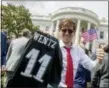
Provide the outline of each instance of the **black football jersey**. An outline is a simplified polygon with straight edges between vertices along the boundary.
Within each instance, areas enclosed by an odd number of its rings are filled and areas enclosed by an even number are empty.
[[[8,83],[7,86],[7,88],[40,88],[47,87],[47,84],[49,84],[56,87],[59,83],[61,78],[62,64],[62,56],[61,51],[59,45],[59,43],[57,39],[51,36],[38,31],[34,33],[34,35],[29,41],[26,46],[24,54],[21,57],[21,59],[17,67],[13,77]]]

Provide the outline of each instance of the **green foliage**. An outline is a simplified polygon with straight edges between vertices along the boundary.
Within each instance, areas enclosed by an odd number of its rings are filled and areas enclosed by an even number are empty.
[[[1,28],[7,30],[9,34],[13,33],[17,36],[15,37],[18,37],[21,31],[26,28],[30,30],[31,31],[33,31],[33,26],[31,18],[30,19],[31,14],[30,14],[28,9],[26,9],[23,5],[19,6],[15,6],[11,4],[6,5],[8,6],[6,6],[2,5],[1,9],[2,7],[1,23]]]
[[[32,28],[32,32],[36,32],[34,31],[39,30],[39,27],[37,26],[33,26]]]

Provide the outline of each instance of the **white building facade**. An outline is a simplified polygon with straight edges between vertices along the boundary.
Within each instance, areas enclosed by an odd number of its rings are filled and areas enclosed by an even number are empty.
[[[75,38],[75,42],[77,45],[80,41],[81,33],[82,29],[88,30],[89,29],[93,27],[96,29],[97,29],[97,33],[98,39],[93,41],[90,45],[90,43],[87,43],[87,47],[88,49],[91,48],[92,52],[95,48],[97,44],[98,45],[100,43],[106,43],[108,40],[108,21],[106,20],[100,20],[98,17],[98,15],[91,11],[87,9],[76,7],[65,7],[67,8],[63,8],[59,9],[56,11],[52,13],[48,16],[43,16],[35,15],[31,17],[33,24],[39,26],[41,30],[48,31],[51,33],[54,31],[55,33],[55,37],[59,38],[58,35],[59,37],[58,32],[59,34],[58,30],[58,26],[61,19],[65,18],[69,18],[73,20],[77,25],[75,26],[77,26]]]

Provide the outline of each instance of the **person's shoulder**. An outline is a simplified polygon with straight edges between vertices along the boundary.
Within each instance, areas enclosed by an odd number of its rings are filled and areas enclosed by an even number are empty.
[[[15,44],[19,42],[20,38],[15,38],[17,39],[12,39],[11,42],[11,44]]]
[[[25,41],[29,40],[29,39],[25,37],[21,37],[16,39],[12,40],[15,42]]]
[[[17,37],[16,39],[12,39],[11,42],[15,42],[19,39]]]
[[[22,37],[20,39],[24,40],[28,40],[30,39],[26,37]]]
[[[78,44],[74,44],[73,47],[74,48],[80,51],[84,51],[83,47],[82,49],[81,46]]]

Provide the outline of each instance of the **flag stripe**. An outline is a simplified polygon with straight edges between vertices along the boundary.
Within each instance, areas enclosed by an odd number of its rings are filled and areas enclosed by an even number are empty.
[[[87,32],[82,33],[82,37],[84,37],[84,41],[87,42],[94,41],[92,40],[97,39],[97,34],[95,29],[91,29],[89,30],[85,31]]]

